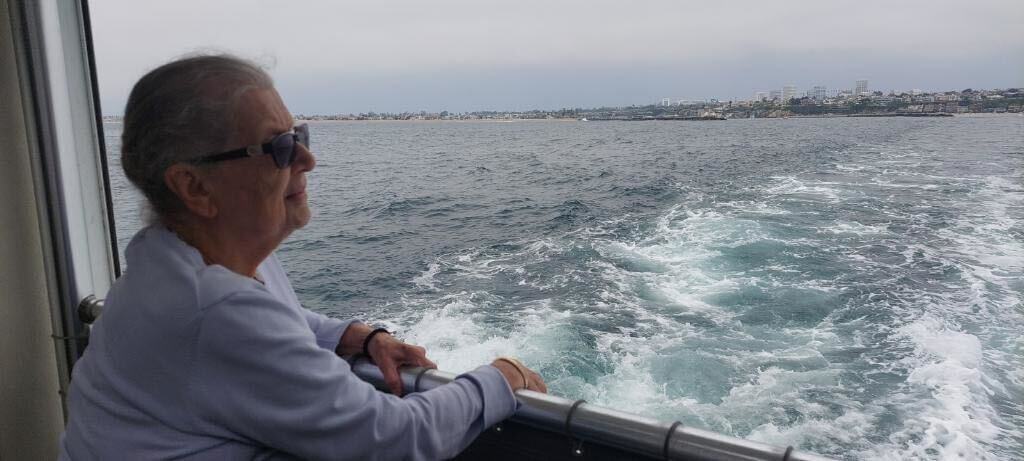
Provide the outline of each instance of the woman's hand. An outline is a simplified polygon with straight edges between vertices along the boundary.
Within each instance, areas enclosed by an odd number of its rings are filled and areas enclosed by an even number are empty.
[[[502,357],[493,361],[491,365],[497,368],[502,374],[508,382],[513,391],[524,389],[543,393],[547,393],[547,388],[545,383],[539,374],[528,368],[518,360],[510,357]]]
[[[415,366],[436,369],[436,364],[427,358],[425,348],[419,346],[407,344],[395,338],[388,333],[380,333],[371,338],[368,348],[370,358],[375,362],[382,372],[385,382],[393,395],[401,396],[403,389],[399,368],[403,366]]]
[[[370,357],[378,366],[391,393],[398,396],[402,396],[402,384],[398,368],[404,366],[416,366],[428,368],[436,368],[436,364],[427,358],[423,347],[407,344],[396,339],[388,333],[380,332],[372,337],[367,347]],[[339,355],[349,355],[361,353],[363,345],[368,335],[372,332],[372,328],[362,323],[354,322],[346,330],[340,339],[335,352]]]

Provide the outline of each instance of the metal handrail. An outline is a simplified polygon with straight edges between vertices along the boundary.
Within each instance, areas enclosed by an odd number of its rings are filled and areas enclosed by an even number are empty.
[[[587,403],[581,400],[576,401],[553,395],[518,389],[515,394],[520,406],[511,420],[545,431],[568,435],[574,438],[666,460],[747,461],[827,461],[831,459],[819,455],[724,435],[697,428],[685,426],[678,422],[666,422]],[[439,370],[405,366],[400,372],[404,392],[422,392],[447,384],[456,378],[456,374]],[[381,389],[387,389],[381,370],[363,355],[345,357],[357,376]],[[100,316],[103,308],[103,300],[90,295],[81,301],[78,311],[81,321],[91,323]]]
[[[685,426],[677,422],[665,422],[583,402],[527,390],[519,390],[514,393],[521,406],[511,420],[542,430],[569,435],[575,438],[663,459],[676,460],[741,461],[827,461],[831,459],[819,455],[724,435],[701,429]],[[413,367],[400,369],[404,393],[426,391],[450,382],[458,376],[449,372]],[[348,357],[354,373],[362,379],[382,389],[386,388],[381,370],[364,356]]]

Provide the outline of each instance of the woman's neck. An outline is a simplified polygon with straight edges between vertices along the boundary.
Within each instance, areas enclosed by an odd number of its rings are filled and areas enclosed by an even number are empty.
[[[216,225],[215,221],[201,224],[169,221],[164,224],[185,242],[198,250],[207,265],[221,265],[238,274],[255,278],[257,269],[264,259],[269,256],[280,242],[266,242],[265,239],[246,238]]]

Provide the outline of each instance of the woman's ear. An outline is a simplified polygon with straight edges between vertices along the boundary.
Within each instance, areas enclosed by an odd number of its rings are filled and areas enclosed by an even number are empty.
[[[203,218],[212,218],[216,217],[218,210],[212,198],[212,190],[209,175],[196,166],[182,163],[178,163],[168,167],[164,174],[164,179],[167,186],[182,202],[189,211]]]

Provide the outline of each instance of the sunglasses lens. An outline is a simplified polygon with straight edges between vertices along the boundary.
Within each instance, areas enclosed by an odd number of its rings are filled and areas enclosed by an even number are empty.
[[[294,127],[294,132],[281,134],[275,138],[272,142],[274,160],[277,167],[282,169],[288,167],[294,160],[297,154],[295,147],[296,142],[297,142],[308,148],[309,144],[309,133],[307,123]]]
[[[276,166],[283,169],[289,166],[293,161],[295,154],[295,138],[290,132],[276,137],[273,142],[273,155]]]

